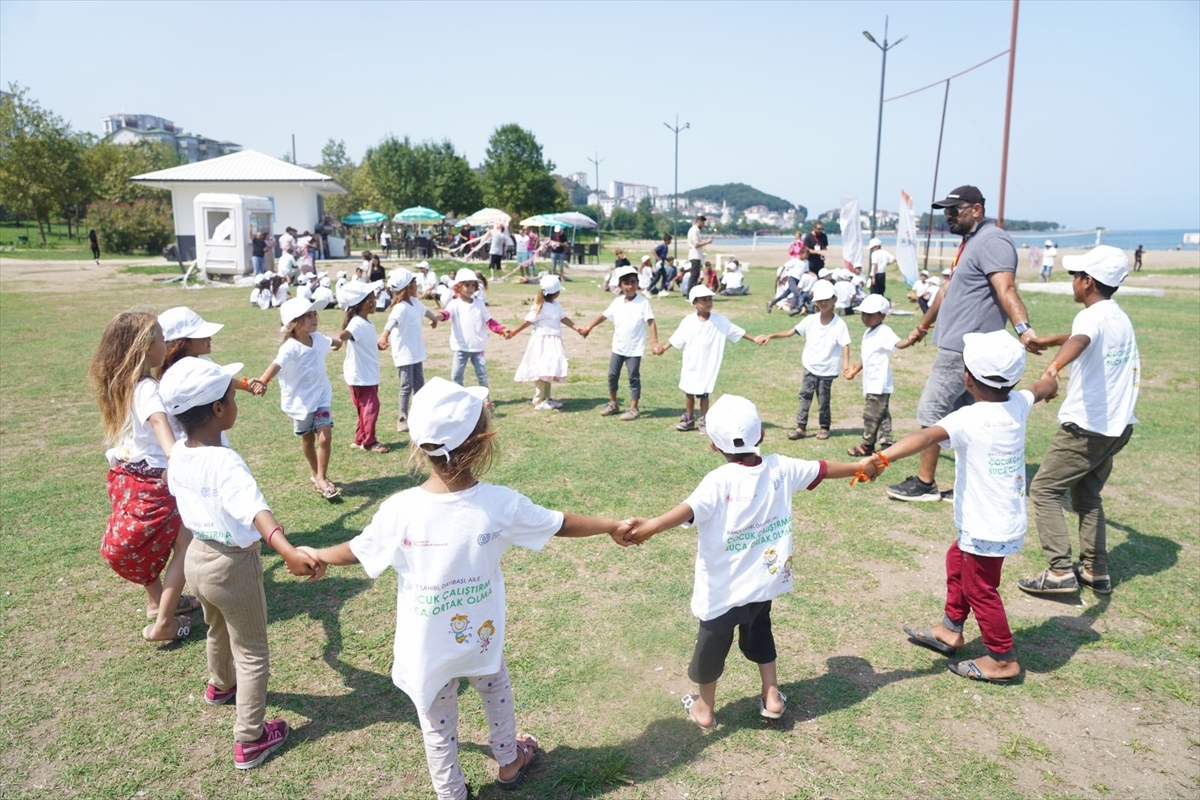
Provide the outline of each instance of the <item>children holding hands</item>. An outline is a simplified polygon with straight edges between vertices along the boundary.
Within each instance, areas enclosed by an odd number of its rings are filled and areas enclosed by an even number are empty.
[[[1013,650],[1013,638],[998,589],[1005,557],[1019,553],[1027,530],[1025,446],[1026,420],[1035,403],[1055,397],[1058,381],[1049,373],[1023,391],[1013,392],[1025,369],[1025,351],[1019,341],[1003,330],[987,333],[964,334],[965,385],[976,402],[950,413],[936,424],[909,434],[898,442],[861,462],[863,468],[881,470],[894,460],[916,454],[934,445],[955,450],[956,471],[954,505],[956,537],[946,555],[946,596],[943,621],[928,628],[903,628],[913,643],[952,657],[966,642],[962,629],[969,614],[974,613],[988,655],[947,665],[950,670],[963,678],[1005,684],[1022,672]]]
[[[442,378],[433,378],[414,396],[408,427],[414,449],[430,465],[430,476],[422,485],[400,492],[382,503],[367,528],[350,542],[319,550],[302,550],[325,565],[341,566],[360,563],[372,579],[391,566],[399,575],[392,681],[413,700],[420,721],[431,779],[439,798],[465,798],[469,791],[459,764],[457,736],[459,679],[466,677],[482,697],[493,753],[499,766],[498,787],[517,789],[537,757],[540,746],[534,737],[517,733],[511,683],[503,655],[506,633],[506,598],[500,557],[514,545],[539,552],[552,536],[571,538],[607,534],[624,547],[628,525],[543,508],[513,489],[480,481],[493,461],[493,437],[485,387],[464,388]]]
[[[205,359],[187,357],[178,362],[164,378],[159,390],[166,410],[177,418],[187,433],[187,439],[175,449],[167,480],[184,523],[193,533],[185,568],[187,581],[199,598],[208,627],[207,644],[209,680],[204,699],[213,706],[236,702],[237,714],[234,729],[234,763],[237,770],[256,767],[283,744],[290,730],[282,718],[264,722],[269,656],[261,545],[263,540],[283,558],[290,574],[318,576],[321,564],[292,546],[264,499],[242,458],[222,444],[222,435],[234,426],[238,411],[232,377],[244,366],[238,362],[223,367]]]
[[[706,416],[709,406],[709,395],[713,390],[722,361],[726,342],[737,342],[745,336],[745,331],[722,315],[712,311],[714,292],[705,286],[695,286],[689,293],[689,299],[696,311],[682,320],[679,327],[665,345],[654,345],[653,352],[657,357],[672,347],[683,351],[679,388],[685,393],[685,410],[675,428],[679,431],[692,431],[698,427],[701,433],[705,432]],[[698,424],[695,413],[695,402],[698,397],[700,401],[700,415]]]
[[[793,335],[805,336],[806,342],[802,353],[803,379],[799,395],[800,402],[796,428],[787,434],[789,440],[805,439],[809,412],[814,393],[818,396],[820,430],[815,439],[824,440],[830,438],[832,419],[830,400],[832,382],[840,374],[845,374],[849,369],[849,354],[850,336],[845,321],[834,313],[834,293],[832,285],[826,281],[818,281],[813,290],[813,300],[820,314],[808,316],[793,328],[777,333],[759,335],[754,341],[761,346],[773,339],[787,338]]]
[[[699,688],[681,700],[690,720],[704,729],[713,728],[716,685],[723,672],[736,627],[740,651],[758,665],[761,679],[760,715],[772,720],[783,716],[787,698],[779,691],[770,612],[772,599],[793,589],[792,495],[801,490],[813,490],[826,478],[848,478],[862,471],[872,479],[877,471],[874,465],[801,460],[775,454],[761,457],[759,447],[764,437],[757,407],[745,398],[725,394],[712,405],[706,419],[711,448],[727,462],[708,474],[685,501],[654,519],[631,518],[625,540],[640,545],[655,534],[675,527],[695,525],[699,537],[691,611],[701,621],[688,676]]]
[[[621,295],[612,301],[608,307],[579,333],[586,338],[595,327],[607,319],[613,321],[614,331],[608,373],[609,402],[601,410],[601,416],[610,416],[619,413],[621,421],[633,421],[640,417],[639,405],[641,393],[640,364],[646,348],[646,328],[650,331],[653,347],[659,347],[657,328],[650,302],[638,293],[638,271],[628,264],[614,270],[613,276],[617,281]],[[624,413],[620,413],[617,392],[620,370],[623,365],[627,368],[631,398],[629,407]]]
[[[449,320],[451,324],[450,347],[453,353],[451,376],[453,382],[462,386],[466,366],[469,361],[473,366],[479,386],[488,388],[488,375],[484,350],[488,330],[503,336],[505,327],[493,319],[484,302],[477,296],[480,286],[479,278],[474,271],[468,268],[460,268],[455,274],[453,286],[454,296],[438,314],[443,321]]]

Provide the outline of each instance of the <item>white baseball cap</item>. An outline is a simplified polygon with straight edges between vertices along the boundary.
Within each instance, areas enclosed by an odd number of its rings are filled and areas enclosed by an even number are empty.
[[[285,301],[280,308],[281,326],[285,329],[293,321],[303,316],[309,312],[317,309],[317,304],[315,300],[305,300],[304,298],[296,297]]]
[[[337,278],[339,279],[343,279],[347,277],[347,272],[344,270],[339,270],[337,273]]]
[[[388,286],[393,289],[398,291],[403,289],[413,281],[415,277],[411,272],[404,268],[398,268],[392,274],[388,282]]]
[[[1085,273],[1100,283],[1113,288],[1118,287],[1129,274],[1127,257],[1123,250],[1109,245],[1099,245],[1083,255],[1068,255],[1063,257],[1063,266],[1070,273]]]
[[[555,225],[554,228],[554,232],[561,232],[563,229],[561,225]]]
[[[167,411],[174,416],[196,407],[212,403],[224,397],[234,376],[243,369],[243,363],[237,362],[222,366],[204,358],[186,357],[174,363],[160,381],[158,391]]]
[[[1026,353],[1019,341],[1005,330],[999,330],[987,333],[964,333],[964,364],[978,382],[996,388],[1004,388],[1014,386],[1020,379],[1026,366]]]
[[[869,248],[882,247],[882,241],[878,237],[874,237],[869,240],[868,245]]]
[[[710,439],[720,452],[728,454],[759,453],[758,443],[762,437],[762,426],[759,413],[754,403],[743,397],[725,394],[712,404],[705,417],[706,431]]]
[[[1045,246],[1049,247],[1053,245],[1053,241],[1049,239],[1045,241]]]
[[[827,281],[818,281],[813,288],[813,301],[819,301],[829,299],[834,297],[835,293],[832,285]]]
[[[416,265],[418,269],[427,270],[430,268],[429,262],[423,260]]]
[[[382,285],[381,281],[366,283],[359,281],[350,281],[339,290],[339,300],[347,308],[354,306],[362,302],[369,296],[375,293]]]
[[[484,387],[464,387],[440,377],[433,377],[413,397],[408,420],[410,438],[413,444],[419,447],[425,445],[438,445],[437,449],[425,451],[431,455],[447,457],[467,440],[475,429],[488,396],[488,389]]]
[[[818,273],[818,278],[823,279],[832,275],[832,271],[828,268],[822,268]]]
[[[716,295],[707,286],[701,285],[690,288],[688,298],[689,302],[693,303],[698,299],[706,297],[712,297]]]
[[[331,286],[331,281],[328,275],[323,275],[318,284],[322,287],[327,288]]]
[[[469,282],[478,282],[478,277],[472,269],[463,267],[459,269],[455,272],[453,280],[454,284]]]
[[[647,255],[643,255],[641,259],[641,263],[644,264],[649,263],[651,260],[651,256]]]
[[[952,269],[948,268],[943,268],[942,273],[941,273],[943,277],[948,277],[952,275]]]
[[[557,275],[547,273],[541,276],[539,280],[539,287],[544,295],[552,295],[560,293],[563,288],[560,280]]]
[[[186,307],[174,307],[164,311],[157,317],[164,334],[164,340],[168,342],[180,339],[201,339],[210,338],[223,328],[223,324],[209,323],[202,319],[199,314]]]
[[[934,286],[940,286],[941,282],[941,279],[935,276],[930,277],[927,283]]]
[[[635,276],[638,274],[636,269],[630,265],[615,268],[613,275],[613,280],[619,282],[623,277],[631,275]]]
[[[890,309],[890,304],[884,295],[878,294],[869,294],[856,309],[861,314],[887,314]]]

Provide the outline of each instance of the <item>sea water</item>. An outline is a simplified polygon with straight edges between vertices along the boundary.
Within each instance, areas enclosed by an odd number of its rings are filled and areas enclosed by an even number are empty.
[[[1193,251],[1200,249],[1200,245],[1183,244],[1184,229],[1162,230],[1104,230],[1100,232],[1100,244],[1109,245],[1133,252],[1140,244],[1146,251],[1183,249]],[[1016,246],[1043,247],[1046,240],[1052,240],[1059,249],[1088,249],[1096,245],[1097,231],[1067,231],[1011,232]],[[711,247],[718,249],[722,246],[750,246],[756,242],[752,237],[718,237]],[[758,236],[757,243],[761,245],[777,245],[790,243],[795,236]],[[948,233],[934,231],[933,238],[935,249],[939,239],[957,245],[958,237]],[[894,252],[896,237],[894,233],[888,232],[879,236],[885,247]],[[830,245],[841,245],[841,235],[828,235]],[[925,238],[924,231],[918,231],[918,248],[923,247]],[[869,237],[868,232],[863,232],[862,239],[864,248]]]

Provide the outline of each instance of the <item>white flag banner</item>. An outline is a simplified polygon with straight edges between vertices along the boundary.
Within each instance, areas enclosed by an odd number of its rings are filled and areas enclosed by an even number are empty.
[[[900,271],[907,285],[912,286],[918,278],[918,264],[916,230],[916,218],[914,214],[912,197],[902,189],[897,233],[896,257]]]
[[[857,266],[863,266],[863,252],[862,248],[860,215],[857,197],[850,197],[840,199],[839,223],[841,230],[842,255],[845,267],[851,269]]]

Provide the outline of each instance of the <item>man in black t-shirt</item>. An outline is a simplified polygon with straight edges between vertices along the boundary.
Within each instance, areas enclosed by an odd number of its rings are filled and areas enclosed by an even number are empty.
[[[822,222],[818,221],[814,225],[812,231],[804,236],[804,243],[809,249],[809,271],[815,274],[825,267],[825,253],[828,248],[828,239],[824,231]]]

